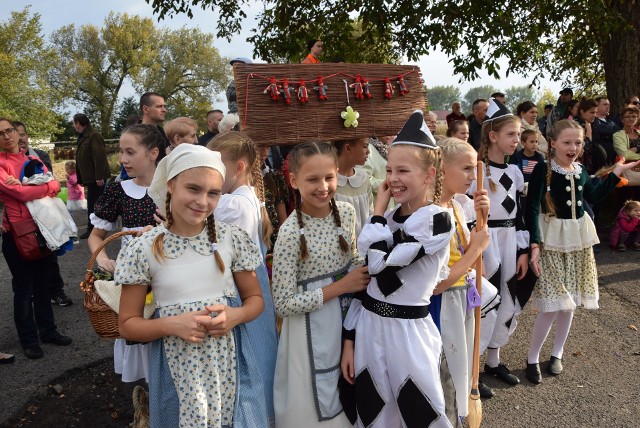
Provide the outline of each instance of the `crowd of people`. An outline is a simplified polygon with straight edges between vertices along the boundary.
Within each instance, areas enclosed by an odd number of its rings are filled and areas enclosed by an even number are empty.
[[[78,142],[77,161],[65,164],[69,209],[87,209],[88,225],[82,236],[94,253],[115,229],[139,232],[123,238],[116,261],[102,249],[95,261],[123,289],[119,309],[120,336],[114,343],[114,368],[125,383],[145,379],[148,384],[150,425],[154,427],[198,426],[235,427],[394,427],[407,426],[460,427],[469,411],[475,306],[482,306],[480,348],[485,357],[484,374],[513,386],[521,383],[500,357],[500,349],[508,345],[526,303],[538,309],[527,355],[526,378],[533,384],[542,383],[540,351],[555,321],[555,338],[545,370],[553,376],[561,375],[564,348],[576,308],[598,309],[598,285],[593,246],[599,243],[592,217],[600,203],[620,182],[634,179],[640,153],[638,96],[629,97],[619,115],[610,119],[607,98],[573,100],[571,88],[562,90],[556,106],[545,106],[545,116],[539,118],[536,105],[526,100],[510,113],[503,93],[474,101],[471,116],[464,117],[457,102],[452,105],[446,136],[436,135],[436,117],[416,112],[398,126],[398,135],[329,142],[305,141],[293,147],[260,147],[240,130],[233,81],[228,90],[229,114],[214,109],[206,114],[206,131],[199,138],[197,122],[184,116],[167,121],[164,96],[150,91],[140,97],[140,116],[132,118],[119,139],[119,173],[112,177],[102,138],[83,113],[73,116]],[[60,184],[56,179],[33,186],[21,183],[25,162],[40,158],[44,172],[52,170],[47,154],[28,147],[25,124],[0,117],[0,199],[3,203],[2,251],[11,272],[17,333],[27,359],[43,358],[42,342],[67,347],[73,340],[57,330],[51,304],[71,304],[63,291],[56,251],[31,259],[20,252],[20,226],[31,218],[27,202],[59,194]],[[618,214],[609,244],[615,249],[640,248],[640,202],[627,201]],[[482,299],[476,299],[474,262],[483,254]],[[317,64],[323,49],[321,40],[312,40],[304,63]],[[496,393],[481,381],[478,389],[485,400]],[[484,182],[476,182],[477,160],[484,161]],[[143,316],[150,299],[158,307],[152,317]],[[0,353],[0,363],[12,363],[16,357]]]

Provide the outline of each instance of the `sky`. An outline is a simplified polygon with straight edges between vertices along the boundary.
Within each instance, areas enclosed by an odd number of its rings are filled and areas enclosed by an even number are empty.
[[[64,25],[73,24],[77,26],[88,24],[101,26],[106,16],[112,11],[157,19],[153,14],[152,7],[143,0],[28,0],[12,0],[8,9],[6,6],[0,10],[0,21],[6,21],[12,11],[22,10],[26,6],[31,5],[31,12],[40,14],[43,32],[47,39],[50,34]],[[429,55],[422,56],[416,64],[420,67],[423,79],[428,87],[439,85],[454,85],[460,87],[462,95],[471,87],[488,84],[503,90],[509,87],[528,85],[531,81],[524,76],[513,74],[498,81],[484,73],[480,73],[480,78],[475,81],[458,83],[460,76],[455,75],[446,55],[438,50]],[[252,58],[253,46],[245,41],[256,24],[255,18],[261,10],[261,2],[256,2],[248,12],[248,17],[243,22],[243,31],[229,42],[223,39],[213,42],[221,55],[232,58],[239,56]],[[194,7],[192,20],[185,13],[172,18],[167,18],[156,25],[176,29],[186,26],[191,27],[195,26],[204,32],[215,33],[216,14],[212,11],[205,11]],[[549,88],[555,93],[560,92],[561,82],[543,81],[538,89]],[[220,99],[214,103],[214,107],[226,111],[226,101],[221,94]],[[130,86],[123,89],[121,97],[134,95],[134,90]],[[507,62],[501,61],[501,69],[506,70]],[[263,62],[258,58],[253,59],[257,62]]]

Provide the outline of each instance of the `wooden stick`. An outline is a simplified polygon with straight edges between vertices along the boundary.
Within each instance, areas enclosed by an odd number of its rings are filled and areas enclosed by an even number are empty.
[[[472,387],[469,398],[469,412],[467,419],[470,428],[479,428],[482,420],[482,408],[478,386],[479,378],[479,361],[481,309],[481,304],[474,308],[475,326],[473,355],[472,366]],[[476,287],[479,295],[482,296],[482,254],[476,259]],[[477,190],[483,190],[484,174],[484,165],[482,161],[478,161],[477,168]],[[485,222],[484,213],[479,209],[476,213],[476,230],[483,229]]]

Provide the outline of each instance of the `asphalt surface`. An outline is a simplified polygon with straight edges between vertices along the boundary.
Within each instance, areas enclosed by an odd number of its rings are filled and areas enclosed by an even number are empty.
[[[483,427],[640,427],[638,392],[640,381],[640,315],[640,253],[630,250],[625,253],[614,252],[603,246],[597,257],[600,276],[600,309],[595,311],[577,310],[571,333],[565,348],[564,371],[558,378],[546,375],[543,363],[543,383],[536,387],[525,381],[524,370],[531,329],[535,315],[529,308],[521,315],[519,325],[511,342],[501,353],[502,358],[521,379],[521,384],[514,387],[502,386],[496,379],[489,379],[486,383],[495,388],[497,397],[483,401]],[[9,418],[20,416],[31,397],[45,393],[50,382],[71,370],[86,366],[111,356],[112,342],[97,338],[82,307],[82,293],[79,288],[90,254],[85,240],[75,247],[74,251],[60,258],[59,262],[66,284],[65,291],[74,301],[74,305],[67,307],[53,307],[59,331],[74,338],[74,342],[69,348],[44,344],[45,357],[39,360],[28,360],[23,354],[18,341],[12,317],[11,277],[4,259],[0,257],[0,351],[16,354],[16,363],[0,366],[0,425]],[[541,363],[548,361],[553,332],[542,350]],[[77,218],[80,230],[84,230],[85,218]]]

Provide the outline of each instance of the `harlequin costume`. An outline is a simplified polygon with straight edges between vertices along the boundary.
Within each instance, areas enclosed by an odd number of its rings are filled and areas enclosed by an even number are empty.
[[[445,405],[439,374],[442,345],[439,332],[428,311],[428,307],[435,285],[448,277],[449,242],[454,233],[452,211],[435,205],[426,205],[408,216],[402,216],[398,207],[382,216],[373,216],[363,229],[358,240],[359,254],[366,255],[371,281],[362,299],[353,301],[344,324],[347,331],[355,328],[355,380],[358,426],[374,427],[426,426],[433,427],[452,427],[445,414]],[[408,144],[418,146],[425,150],[438,150],[420,112],[415,112],[406,123],[393,144]]]
[[[519,205],[519,198],[524,189],[524,177],[518,166],[489,161],[485,166],[485,176],[483,186],[487,190],[491,202],[488,223],[491,242],[483,254],[485,272],[484,276],[498,289],[501,299],[493,334],[487,348],[501,348],[507,344],[517,325],[517,319],[529,297],[533,284],[517,281],[516,266],[518,257],[522,254],[527,254],[529,250],[529,234],[524,225],[524,216]],[[511,114],[502,104],[491,98],[490,113],[493,105],[493,114],[488,114],[487,121]],[[473,194],[477,188],[477,182],[473,181],[467,194]],[[495,184],[496,190],[492,191],[490,187],[490,180]]]

